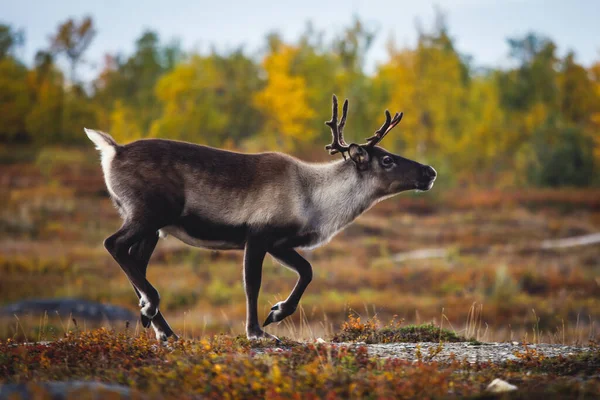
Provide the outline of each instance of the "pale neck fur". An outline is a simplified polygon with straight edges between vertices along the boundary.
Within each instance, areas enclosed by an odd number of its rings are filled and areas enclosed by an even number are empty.
[[[316,224],[315,228],[327,236],[332,235],[352,221],[376,202],[375,190],[372,180],[367,177],[361,177],[353,162],[349,160],[340,160],[335,162],[320,164],[306,164],[308,171],[311,176],[310,193],[310,198],[315,211],[311,217],[311,225]]]

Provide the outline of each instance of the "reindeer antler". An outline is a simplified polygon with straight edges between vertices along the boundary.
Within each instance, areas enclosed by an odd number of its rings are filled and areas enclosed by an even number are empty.
[[[402,112],[396,114],[392,120],[390,113],[387,109],[385,112],[386,116],[386,120],[382,126],[376,131],[374,135],[366,139],[367,141],[366,145],[370,147],[377,145],[387,134],[390,131],[400,122],[403,116]]]
[[[343,129],[345,125],[348,109],[348,100],[346,99],[343,106],[343,113],[341,119],[338,124],[338,102],[337,98],[334,94],[333,96],[332,119],[324,123],[329,126],[332,132],[333,142],[325,147],[331,155],[341,153],[346,160],[345,152],[348,152],[350,147],[344,140],[343,135]],[[368,141],[361,146],[373,147],[378,144],[401,120],[403,116],[402,112],[395,114],[393,118],[388,110],[385,110],[386,120],[382,126],[376,131],[374,135],[366,139]]]
[[[346,99],[343,106],[343,113],[338,125],[338,103],[337,98],[334,94],[333,96],[332,119],[324,123],[331,128],[333,138],[332,143],[325,147],[329,152],[331,156],[337,153],[341,153],[346,158],[344,153],[349,150],[349,145],[346,144],[343,137],[343,130],[346,120],[348,108],[348,100]]]

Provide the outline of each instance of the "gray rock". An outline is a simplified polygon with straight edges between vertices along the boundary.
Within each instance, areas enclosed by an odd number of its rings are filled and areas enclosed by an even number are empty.
[[[69,315],[78,320],[97,321],[101,321],[105,320],[112,321],[136,321],[137,315],[125,308],[108,304],[104,304],[81,299],[67,298],[57,298],[55,299],[30,299],[10,304],[0,308],[0,316],[9,316],[42,315],[46,312],[50,317],[58,315],[62,318],[69,318]]]
[[[502,393],[509,392],[517,390],[517,387],[501,379],[497,378],[496,378],[487,386],[486,390],[492,393]]]
[[[77,398],[96,399],[100,400],[105,398],[118,399],[131,399],[129,398],[141,399],[145,398],[141,394],[125,386],[114,384],[106,384],[98,382],[80,381],[56,381],[52,382],[22,383],[0,385],[0,400],[17,398],[24,400],[41,398],[40,396],[54,400],[73,399]]]

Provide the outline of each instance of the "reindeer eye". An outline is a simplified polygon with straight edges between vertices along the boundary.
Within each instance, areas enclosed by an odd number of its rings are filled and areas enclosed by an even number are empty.
[[[393,164],[394,163],[392,157],[388,156],[384,156],[381,162],[383,166],[387,168],[387,167],[391,167]]]

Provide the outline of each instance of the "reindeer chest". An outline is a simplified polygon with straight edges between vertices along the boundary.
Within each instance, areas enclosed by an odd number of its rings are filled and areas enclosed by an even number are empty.
[[[325,244],[346,225],[345,221],[338,221],[333,219],[315,218],[296,228],[280,232],[276,235],[277,239],[273,243],[278,247],[303,248],[315,248]]]

